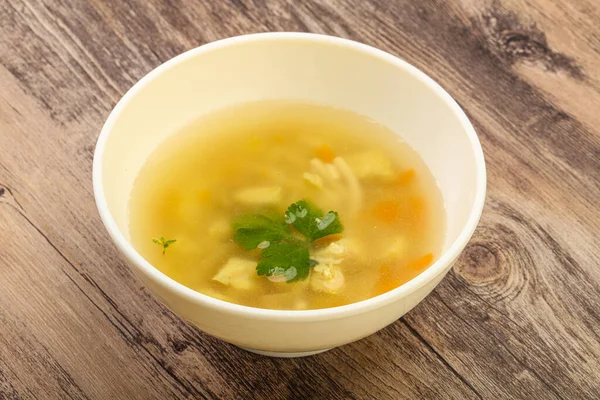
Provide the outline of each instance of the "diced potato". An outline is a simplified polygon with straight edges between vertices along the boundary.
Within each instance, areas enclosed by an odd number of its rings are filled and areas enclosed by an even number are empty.
[[[369,151],[352,155],[346,157],[346,161],[358,179],[371,179],[375,178],[384,179],[392,179],[394,176],[394,171],[390,161],[383,153],[376,151]]]
[[[227,262],[213,278],[216,281],[236,289],[249,290],[255,286],[256,282],[256,262],[249,260],[236,257],[232,257]]]
[[[320,263],[314,267],[311,274],[310,279],[311,288],[316,291],[331,293],[336,293],[344,286],[344,275],[337,266],[330,264]]]
[[[397,259],[403,256],[407,249],[406,246],[406,238],[399,236],[401,237],[395,237],[388,243],[384,243],[381,253],[382,258],[385,259],[390,258]]]
[[[238,191],[234,196],[235,200],[246,205],[275,205],[282,199],[282,188],[278,186],[272,186],[270,187],[254,187]]]
[[[231,233],[231,229],[229,221],[223,217],[222,218],[218,218],[210,225],[209,230],[209,234],[211,238],[221,240],[229,237]]]

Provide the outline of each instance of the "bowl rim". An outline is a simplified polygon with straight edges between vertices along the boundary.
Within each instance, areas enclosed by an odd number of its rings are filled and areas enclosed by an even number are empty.
[[[119,101],[110,113],[98,137],[93,160],[93,187],[96,204],[102,221],[114,243],[127,260],[156,284],[161,286],[193,303],[233,315],[260,320],[296,322],[319,321],[343,318],[363,313],[389,305],[409,295],[429,283],[446,270],[462,251],[471,237],[478,223],[484,206],[486,190],[486,171],[483,151],[475,130],[465,113],[454,99],[437,83],[422,71],[396,56],[368,45],[354,41],[333,36],[309,33],[285,32],[270,32],[236,36],[208,43],[187,51],[163,63],[151,71],[133,85]],[[104,152],[108,138],[118,117],[140,90],[167,70],[190,59],[221,48],[259,41],[300,41],[339,46],[374,57],[393,65],[421,81],[443,101],[457,117],[470,143],[476,165],[476,187],[474,204],[466,223],[458,236],[433,264],[413,279],[390,291],[358,302],[336,307],[310,310],[278,310],[258,308],[231,303],[208,296],[189,288],[167,276],[144,259],[125,238],[110,213],[104,193],[102,170]]]

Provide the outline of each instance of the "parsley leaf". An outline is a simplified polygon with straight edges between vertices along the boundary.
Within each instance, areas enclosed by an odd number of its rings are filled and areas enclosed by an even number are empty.
[[[319,238],[333,234],[340,233],[343,231],[343,226],[340,221],[337,212],[331,211],[324,215],[320,209],[306,200],[301,200],[291,205],[286,212],[286,222],[292,225],[301,233],[308,238],[311,242]]]
[[[317,239],[331,234],[342,233],[343,227],[336,212],[330,211],[326,214],[313,204],[306,200],[301,200],[291,205],[285,213],[285,218],[274,213],[268,212],[241,215],[235,218],[232,225],[234,232],[234,240],[246,250],[261,248],[261,258],[256,268],[258,276],[283,276],[285,281],[290,282],[307,278],[310,272],[310,268],[318,264],[316,260],[310,258],[310,247],[312,242]],[[307,239],[301,240],[293,234],[290,225]]]
[[[310,270],[311,261],[309,257],[309,250],[308,246],[305,242],[297,241],[291,242],[278,242],[272,243],[266,248],[262,250],[261,259],[256,268],[258,275],[277,276],[282,275],[285,277],[285,281],[290,282],[307,278]]]
[[[162,254],[164,255],[166,251],[167,248],[172,244],[176,242],[176,239],[167,240],[163,237],[161,235],[160,239],[154,238],[152,238],[152,241],[156,244],[160,246],[162,246],[163,249]]]
[[[293,238],[289,226],[279,217],[273,213],[264,212],[256,214],[246,214],[238,216],[233,222],[234,240],[246,250],[255,249],[261,243]]]

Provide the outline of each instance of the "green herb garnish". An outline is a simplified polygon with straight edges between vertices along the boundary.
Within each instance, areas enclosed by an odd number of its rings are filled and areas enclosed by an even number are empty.
[[[161,236],[160,239],[154,238],[152,238],[152,241],[156,244],[162,247],[163,252],[162,250],[163,256],[165,253],[167,248],[172,244],[176,242],[176,239],[168,240]]]
[[[291,224],[311,242],[317,239],[333,234],[342,233],[343,227],[339,219],[337,212],[331,211],[324,215],[321,210],[317,208],[314,204],[309,203],[305,199],[291,205],[285,213],[287,223]]]
[[[301,200],[291,205],[285,213],[285,216],[279,216],[274,213],[265,213],[245,214],[237,217],[233,222],[234,240],[246,250],[261,248],[261,259],[256,268],[258,275],[275,276],[283,276],[287,282],[303,279],[307,278],[311,267],[319,263],[315,260],[310,259],[310,246],[314,240],[344,231],[337,212],[330,211],[325,214],[317,207],[306,200]],[[305,238],[303,240],[294,234],[291,226]]]
[[[256,249],[259,244],[265,241],[273,241],[289,239],[293,239],[289,226],[280,216],[275,213],[264,212],[255,214],[247,214],[237,217],[233,224],[234,236],[234,240],[246,250]]]
[[[258,275],[275,276],[283,275],[286,281],[291,282],[291,281],[304,279],[308,277],[310,266],[309,246],[304,241],[288,242],[281,241],[272,243],[261,252],[261,259],[256,268]]]

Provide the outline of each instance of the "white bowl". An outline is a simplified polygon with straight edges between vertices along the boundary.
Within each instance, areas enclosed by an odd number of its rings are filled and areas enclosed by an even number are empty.
[[[373,333],[392,323],[419,303],[440,281],[464,248],[476,227],[484,204],[486,181],[484,158],[476,133],[462,110],[449,94],[422,72],[398,58],[377,49],[351,41],[322,35],[295,33],[268,33],[235,37],[208,44],[179,55],[158,67],[133,86],[118,103],[108,118],[100,134],[94,156],[93,177],[95,197],[101,217],[111,237],[136,274],[154,294],[178,315],[209,334],[252,351],[275,356],[295,356],[312,354],[357,340]],[[417,277],[390,292],[354,304],[326,309],[295,311],[259,309],[225,302],[194,291],[173,280],[148,263],[130,244],[128,230],[128,203],[135,178],[145,161],[161,142],[200,115],[232,104],[278,98],[303,100],[337,106],[368,116],[392,129],[420,154],[437,180],[443,196],[447,215],[447,230],[443,254],[435,263]]]

